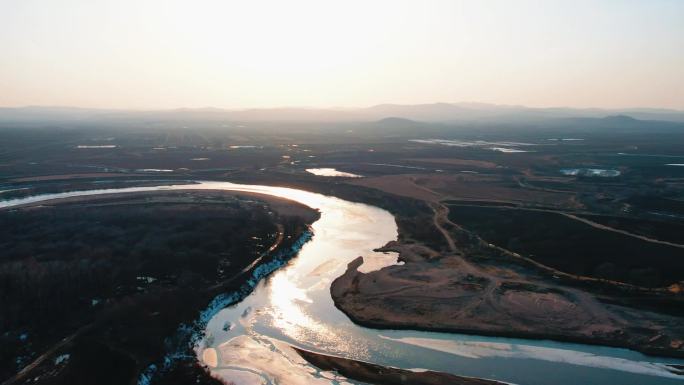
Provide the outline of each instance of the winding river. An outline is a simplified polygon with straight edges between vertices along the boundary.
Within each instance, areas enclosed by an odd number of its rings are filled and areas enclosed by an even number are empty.
[[[314,235],[291,262],[260,282],[243,301],[213,313],[202,338],[196,348],[198,358],[210,367],[213,374],[230,380],[237,384],[340,384],[355,383],[328,372],[322,372],[304,361],[288,346],[293,345],[314,351],[396,367],[434,370],[469,376],[488,378],[518,384],[555,384],[559,385],[592,384],[682,384],[684,377],[668,372],[664,363],[684,364],[684,360],[649,357],[629,350],[567,343],[429,332],[368,329],[354,324],[334,306],[329,293],[330,282],[346,270],[346,264],[361,254],[365,262],[360,271],[370,271],[396,263],[396,255],[377,253],[371,250],[397,238],[397,229],[393,216],[386,211],[378,208],[305,191],[279,187],[235,184],[226,182],[202,182],[194,184],[80,191],[42,195],[0,202],[0,208],[63,198],[118,193],[177,190],[219,190],[251,192],[286,198],[319,210],[322,217],[312,225]]]

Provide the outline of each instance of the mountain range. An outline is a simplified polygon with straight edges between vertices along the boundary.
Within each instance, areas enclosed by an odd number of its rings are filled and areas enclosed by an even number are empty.
[[[628,123],[629,119],[656,121],[684,122],[684,110],[645,108],[617,109],[547,108],[536,108],[520,106],[477,103],[433,103],[411,105],[383,104],[365,108],[273,108],[249,109],[187,108],[164,110],[125,110],[35,106],[12,108],[0,108],[0,122],[43,122],[139,120],[144,121],[199,121],[268,122],[284,121],[293,122],[381,122],[385,119],[400,119],[411,121],[436,123],[463,122],[508,122],[513,123],[536,122],[552,119],[601,118],[609,117],[616,123]]]

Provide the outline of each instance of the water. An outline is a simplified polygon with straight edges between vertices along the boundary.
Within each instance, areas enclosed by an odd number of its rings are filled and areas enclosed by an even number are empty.
[[[307,168],[306,171],[310,173],[318,176],[335,177],[349,177],[356,178],[361,177],[361,175],[345,172],[339,171],[333,168]]]
[[[116,145],[79,145],[75,147],[79,149],[111,149],[119,147]]]
[[[616,177],[622,174],[619,170],[607,169],[585,168],[567,168],[565,169],[561,169],[560,171],[563,175],[570,176],[600,177]]]
[[[536,145],[532,143],[514,142],[504,141],[492,142],[480,140],[472,140],[474,141],[462,140],[436,139],[411,139],[410,142],[425,144],[436,144],[457,147],[466,147],[479,148],[506,153],[521,153],[530,152],[530,151],[518,149],[519,147],[526,146],[532,146]]]
[[[321,218],[313,224],[314,236],[291,262],[257,285],[254,291],[244,301],[220,311],[208,322],[204,337],[197,347],[198,358],[211,367],[213,374],[240,384],[340,384],[349,382],[333,374],[319,371],[301,359],[289,348],[290,344],[311,350],[395,367],[436,370],[462,375],[488,378],[520,384],[635,384],[681,384],[684,378],[671,373],[664,367],[664,363],[684,363],[684,360],[653,358],[629,350],[567,343],[428,332],[367,329],[354,324],[342,313],[335,308],[329,293],[330,282],[346,270],[346,264],[360,255],[366,259],[361,271],[370,271],[395,263],[397,255],[376,253],[371,250],[397,238],[397,227],[391,214],[378,208],[299,190],[278,187],[241,185],[224,182],[203,182],[198,184],[97,190],[52,194],[0,202],[1,207],[68,197],[143,191],[188,190],[223,190],[256,192],[290,199],[321,211]]]

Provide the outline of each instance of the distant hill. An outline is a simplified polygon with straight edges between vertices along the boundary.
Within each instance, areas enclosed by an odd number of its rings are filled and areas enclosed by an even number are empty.
[[[403,118],[393,117],[387,117],[389,118],[384,118],[377,121],[376,123],[384,125],[414,125],[419,124],[419,123],[413,120]]]
[[[646,119],[637,119],[628,115],[610,115],[599,118],[587,117],[571,118],[551,119],[544,121],[544,127],[548,129],[555,129],[563,131],[586,132],[608,132],[612,133],[621,132],[645,132],[656,133],[661,132],[684,131],[684,122]]]
[[[603,118],[604,123],[605,122],[619,124],[629,124],[639,122],[639,120],[627,115],[615,115],[611,116],[608,116]]]

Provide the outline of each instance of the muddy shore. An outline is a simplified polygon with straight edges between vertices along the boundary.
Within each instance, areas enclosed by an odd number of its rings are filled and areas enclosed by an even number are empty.
[[[494,385],[501,385],[505,383],[491,380],[470,377],[458,376],[446,373],[431,371],[415,371],[383,366],[373,364],[365,362],[327,355],[317,353],[293,347],[299,355],[311,364],[322,370],[334,371],[350,379],[380,385]]]
[[[533,339],[545,339],[626,348],[654,356],[684,357],[684,328],[679,318],[601,302],[589,294],[570,288],[563,288],[525,279],[509,271],[479,270],[458,257],[443,257],[438,261],[415,261],[408,257],[404,265],[389,267],[369,273],[361,273],[357,269],[363,261],[361,257],[350,263],[346,272],[332,283],[331,292],[335,305],[356,323],[368,327],[382,329],[406,329]],[[404,254],[409,254],[410,247],[403,246]],[[493,271],[500,276],[491,276]]]

